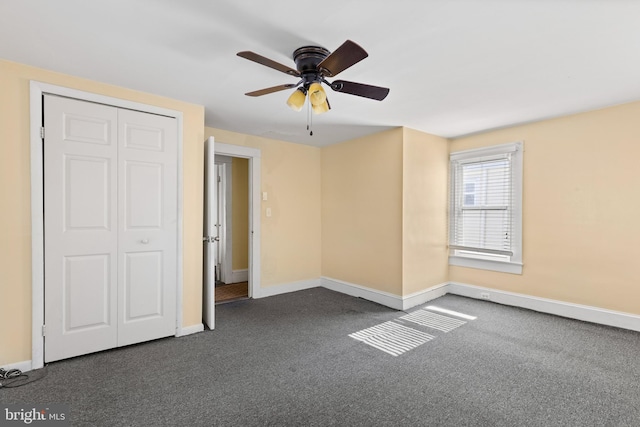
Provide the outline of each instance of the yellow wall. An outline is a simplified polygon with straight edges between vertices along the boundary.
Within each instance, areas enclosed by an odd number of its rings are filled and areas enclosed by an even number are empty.
[[[248,190],[249,186],[248,175],[248,159],[236,158],[232,158],[232,261],[232,270],[243,270],[248,268],[248,245],[249,215]]]
[[[451,152],[524,139],[523,242],[523,275],[515,275],[458,267],[450,267],[450,280],[598,307],[640,314],[640,283],[637,265],[640,255],[640,200],[638,187],[640,183],[640,102],[599,110],[452,140]]]
[[[403,146],[403,162],[402,243],[402,295],[406,296],[440,284],[446,283],[448,278],[447,217],[448,153],[448,140],[404,127]]]
[[[0,335],[3,343],[0,347],[0,365],[31,360],[31,242],[29,96],[29,81],[32,80],[181,111],[184,115],[183,141],[184,171],[184,218],[183,325],[188,326],[201,323],[202,242],[203,141],[204,108],[195,105],[74,77],[6,61],[0,59],[0,202],[3,206],[0,210],[0,293],[4,301],[0,310]]]
[[[402,294],[402,178],[403,128],[398,128],[342,143],[323,147],[322,152],[322,275],[329,277],[397,295]]]
[[[320,276],[321,221],[320,214],[321,203],[320,196],[320,148],[248,135],[208,127],[204,129],[206,137],[214,135],[216,142],[257,148],[261,150],[261,159],[262,171],[261,175],[262,187],[259,191],[267,191],[269,200],[261,202],[261,240],[262,266],[261,286],[265,287],[305,280],[316,279]],[[272,217],[266,217],[266,207],[272,208]]]

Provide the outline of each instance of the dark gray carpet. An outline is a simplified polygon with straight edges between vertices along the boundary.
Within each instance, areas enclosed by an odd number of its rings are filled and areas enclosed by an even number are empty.
[[[2,403],[69,403],[74,426],[412,426],[640,426],[640,334],[450,295],[428,303],[479,317],[447,333],[406,322],[396,322],[435,335],[434,339],[396,358],[347,335],[405,315],[373,303],[319,288],[257,300],[248,300],[217,306],[217,329],[181,338],[170,338],[50,364],[45,378],[15,389],[0,389]]]

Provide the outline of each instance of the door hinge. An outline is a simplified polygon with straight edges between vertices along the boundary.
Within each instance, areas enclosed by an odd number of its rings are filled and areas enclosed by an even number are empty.
[[[44,127],[40,127],[40,138],[43,139],[45,138],[45,129]]]
[[[222,182],[221,181],[221,176],[218,176],[217,179],[218,183]]]
[[[42,336],[45,337],[46,335],[46,325],[42,325]]]

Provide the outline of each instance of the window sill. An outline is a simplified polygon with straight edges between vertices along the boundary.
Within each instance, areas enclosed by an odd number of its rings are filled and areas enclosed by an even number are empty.
[[[523,263],[486,260],[459,256],[449,256],[449,265],[472,268],[494,271],[515,274],[522,274]]]

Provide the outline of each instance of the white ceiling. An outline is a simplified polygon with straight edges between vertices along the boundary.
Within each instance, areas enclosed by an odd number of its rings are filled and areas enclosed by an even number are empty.
[[[446,138],[627,102],[640,100],[640,1],[600,0],[446,0],[442,1],[394,0],[259,1],[255,0],[2,0],[0,7],[0,58],[194,103],[206,106],[206,126],[300,143],[322,146],[403,125]],[[382,102],[329,91],[332,111],[313,117],[314,137],[307,134],[305,110],[297,114],[284,105],[290,90],[251,99],[243,93],[285,83],[296,83],[296,79],[236,56],[237,51],[250,50],[294,68],[291,52],[302,45],[319,45],[333,50],[349,38],[367,50],[369,57],[338,75],[340,79],[390,87],[390,95]]]

